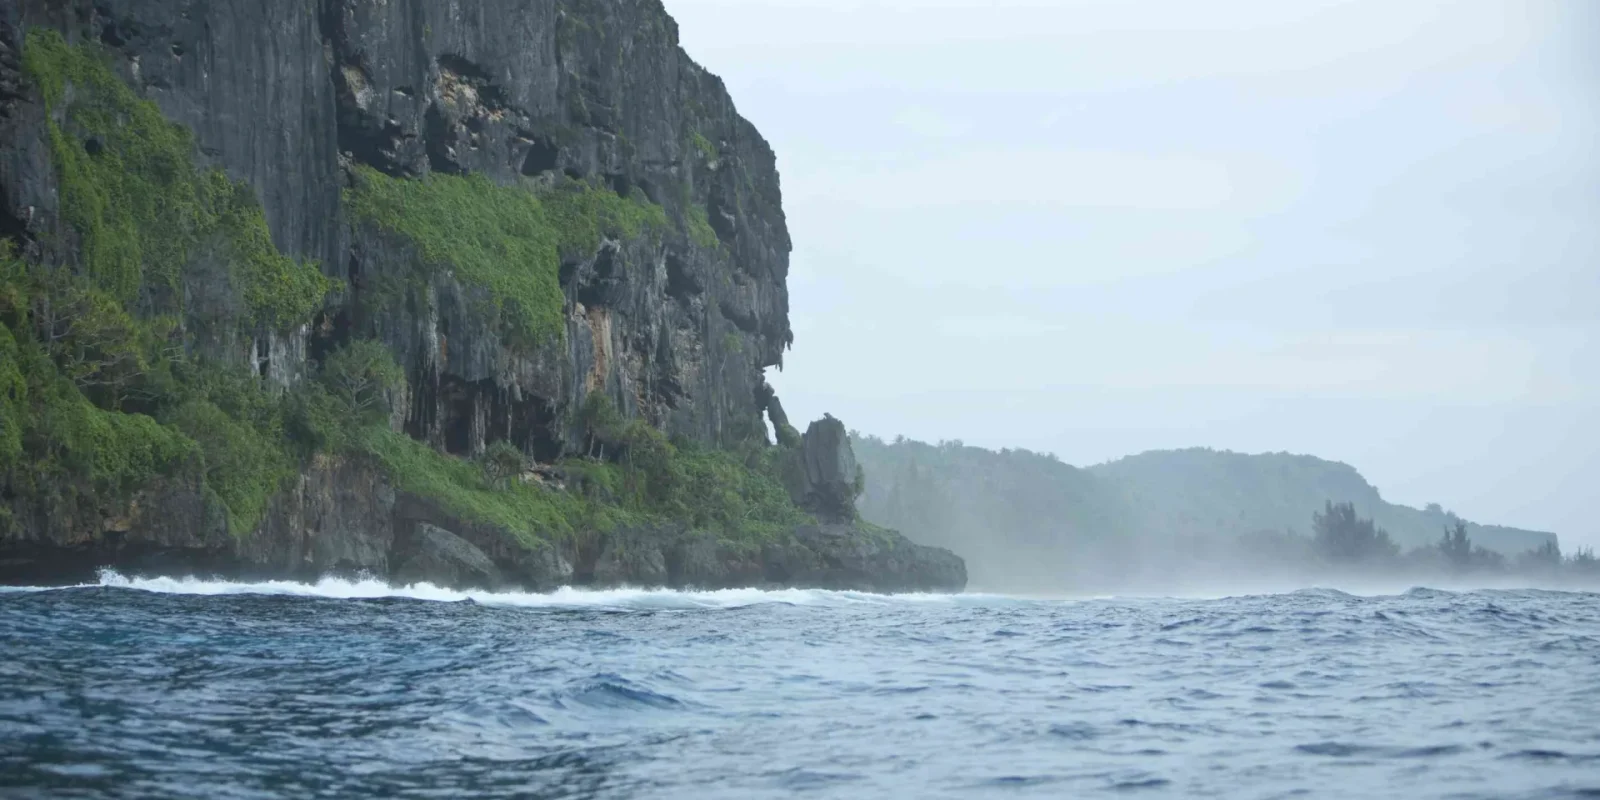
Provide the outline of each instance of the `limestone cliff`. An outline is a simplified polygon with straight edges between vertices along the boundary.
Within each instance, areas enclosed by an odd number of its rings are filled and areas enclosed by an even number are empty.
[[[771,493],[791,449],[768,446],[762,412],[782,409],[761,376],[792,345],[786,283],[790,246],[773,152],[722,87],[679,48],[676,26],[657,0],[313,0],[297,3],[196,0],[11,0],[0,7],[0,234],[12,243],[0,309],[0,355],[17,367],[0,375],[0,458],[0,580],[72,580],[96,566],[306,575],[341,569],[469,583],[804,583],[892,588],[960,588],[942,554],[847,525],[851,543],[890,541],[901,557],[893,566],[863,567],[807,538],[815,518]],[[327,366],[376,342],[404,379],[367,386]],[[704,509],[696,504],[718,475],[739,485]],[[376,408],[388,418],[372,433],[362,415]],[[369,359],[363,380],[386,373]]]

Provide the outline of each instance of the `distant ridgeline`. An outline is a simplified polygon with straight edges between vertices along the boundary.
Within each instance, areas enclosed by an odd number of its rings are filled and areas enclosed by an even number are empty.
[[[1404,548],[1434,545],[1458,517],[1433,503],[1423,510],[1387,502],[1352,466],[1308,456],[1282,453],[1252,455],[1196,448],[1176,451],[1155,451],[1092,467],[1089,472],[1118,486],[1133,509],[1140,529],[1194,535],[1236,535],[1270,530],[1306,533],[1311,512],[1322,509],[1326,501],[1353,503],[1357,512],[1388,531],[1394,542]],[[1515,556],[1557,541],[1557,534],[1467,522],[1467,531],[1476,545]]]
[[[1389,503],[1351,466],[1307,456],[1283,454],[1248,455],[1201,449],[1152,452],[1085,469],[1069,466],[1052,456],[1021,450],[992,451],[950,443],[935,445],[901,439],[891,442],[857,435],[853,447],[866,474],[866,488],[858,504],[864,518],[873,523],[918,532],[925,542],[950,548],[967,559],[975,583],[1022,585],[1069,578],[1075,569],[1086,579],[1114,571],[1136,573],[1154,563],[1213,558],[1220,543],[1247,551],[1311,538],[1313,515],[1332,503],[1350,503],[1361,517],[1373,520],[1403,550],[1434,547],[1459,518],[1434,504],[1423,510]],[[1513,557],[1556,544],[1555,534],[1465,523],[1473,545]]]

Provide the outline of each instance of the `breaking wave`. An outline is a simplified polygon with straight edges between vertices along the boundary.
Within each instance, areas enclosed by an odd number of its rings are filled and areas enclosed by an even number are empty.
[[[560,609],[665,610],[732,609],[771,604],[798,606],[861,606],[915,603],[952,604],[1002,603],[1016,600],[998,595],[970,594],[880,594],[812,589],[763,589],[687,590],[631,588],[593,589],[566,587],[547,593],[446,589],[427,582],[397,586],[373,577],[342,578],[326,576],[313,583],[289,581],[233,581],[188,577],[130,577],[109,569],[100,572],[98,583],[63,588],[15,587],[3,590],[13,592],[68,591],[91,588],[112,588],[173,595],[218,596],[236,595],[281,596],[349,600],[397,599],[449,603],[471,602],[489,606]]]

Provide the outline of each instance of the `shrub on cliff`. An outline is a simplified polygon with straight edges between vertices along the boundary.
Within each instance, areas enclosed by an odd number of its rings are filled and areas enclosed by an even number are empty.
[[[669,441],[663,433],[639,419],[624,421],[609,398],[598,392],[588,397],[579,418],[591,443],[590,452],[603,454],[617,467],[616,493],[624,507],[642,515],[682,522],[692,528],[717,532],[729,538],[768,537],[780,530],[813,521],[810,516],[794,505],[778,474],[783,453],[774,448],[756,447],[741,453],[705,447],[689,440]]]
[[[527,465],[527,460],[521,450],[506,441],[498,441],[488,446],[479,461],[490,484],[505,487],[510,481],[523,473]]]
[[[363,422],[386,418],[391,410],[388,398],[392,390],[404,383],[404,373],[383,343],[371,340],[357,340],[336,351],[325,360],[319,374],[319,380],[333,395],[341,401],[355,419]]]

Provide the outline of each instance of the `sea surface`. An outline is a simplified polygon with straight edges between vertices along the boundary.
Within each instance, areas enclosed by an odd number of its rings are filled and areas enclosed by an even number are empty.
[[[425,586],[395,590],[374,582],[254,585],[127,579],[108,573],[97,587],[0,591],[0,796],[64,798],[1180,797],[1525,798],[1600,797],[1600,595],[1535,591],[1448,592],[1423,589],[1372,598],[1325,590],[1215,599],[1028,599],[989,595],[889,596],[817,591],[565,591],[551,595],[458,594]]]

